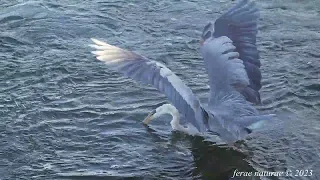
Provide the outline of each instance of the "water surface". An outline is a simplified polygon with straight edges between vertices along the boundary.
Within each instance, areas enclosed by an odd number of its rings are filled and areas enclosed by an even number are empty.
[[[227,148],[215,146],[211,143],[203,142],[201,138],[190,137],[176,132],[171,132],[169,115],[154,121],[148,129],[140,123],[151,110],[168,101],[166,97],[151,87],[143,86],[108,69],[90,54],[89,38],[96,37],[118,46],[132,50],[165,64],[181,78],[203,101],[208,95],[208,80],[199,52],[199,37],[204,25],[218,17],[224,9],[230,6],[231,1],[193,0],[175,1],[168,0],[132,1],[122,0],[104,1],[100,0],[86,1],[72,0],[68,1],[38,0],[31,1],[13,0],[2,0],[0,7],[0,166],[1,179],[113,179],[129,178],[137,179],[229,179],[235,169],[242,171],[280,171],[302,169],[314,170],[313,177],[294,177],[294,179],[320,179],[320,123],[320,24],[319,20],[320,4],[317,0],[301,1],[296,0],[256,1],[261,10],[258,43],[262,63],[263,85],[261,92],[264,105],[257,108],[262,111],[278,114],[284,126],[280,128],[275,128],[256,134],[237,145],[243,153]]]

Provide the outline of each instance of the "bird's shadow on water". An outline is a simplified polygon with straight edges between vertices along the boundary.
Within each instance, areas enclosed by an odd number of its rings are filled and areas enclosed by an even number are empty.
[[[191,176],[195,179],[208,179],[212,180],[217,179],[217,180],[232,179],[260,179],[256,177],[233,177],[235,170],[242,172],[257,172],[246,160],[250,154],[235,150],[242,145],[244,145],[243,142],[239,142],[235,143],[236,149],[226,145],[219,145],[212,143],[214,142],[205,141],[203,137],[197,136],[190,136],[180,132],[173,131],[169,139],[171,145],[175,145],[177,142],[186,141],[191,145],[189,149],[193,157],[193,166],[191,170],[185,174],[186,178]],[[163,141],[163,140],[156,131],[146,125],[147,130],[154,139],[159,141]]]

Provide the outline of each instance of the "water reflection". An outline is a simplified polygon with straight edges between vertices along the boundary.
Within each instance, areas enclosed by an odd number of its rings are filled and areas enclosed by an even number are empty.
[[[219,145],[219,146],[211,142],[206,141],[201,137],[194,137],[188,136],[187,140],[190,141],[191,145],[190,149],[194,160],[192,171],[190,175],[196,179],[209,179],[211,180],[216,179],[220,180],[229,179],[260,179],[256,177],[238,177],[232,178],[234,173],[235,169],[242,172],[253,172],[257,171],[245,160],[251,155],[247,152],[241,152],[240,145],[244,143],[242,142],[237,143],[236,146],[239,150],[225,146]],[[186,136],[178,132],[173,132],[171,139],[172,143],[183,140]]]

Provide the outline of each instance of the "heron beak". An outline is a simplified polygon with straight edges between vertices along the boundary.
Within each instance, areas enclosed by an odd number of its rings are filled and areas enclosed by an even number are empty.
[[[156,112],[156,110],[153,110],[153,111],[149,113],[147,117],[143,120],[143,122],[145,125],[149,124],[149,123],[153,118],[153,116]]]

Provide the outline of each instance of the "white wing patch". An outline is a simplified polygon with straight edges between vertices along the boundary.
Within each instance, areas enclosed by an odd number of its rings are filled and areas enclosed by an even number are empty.
[[[111,45],[93,38],[91,40],[96,44],[92,45],[88,45],[98,50],[90,52],[95,55],[97,59],[106,63],[106,64],[117,63],[121,62],[122,61],[133,59],[139,57],[143,57],[134,53]]]

